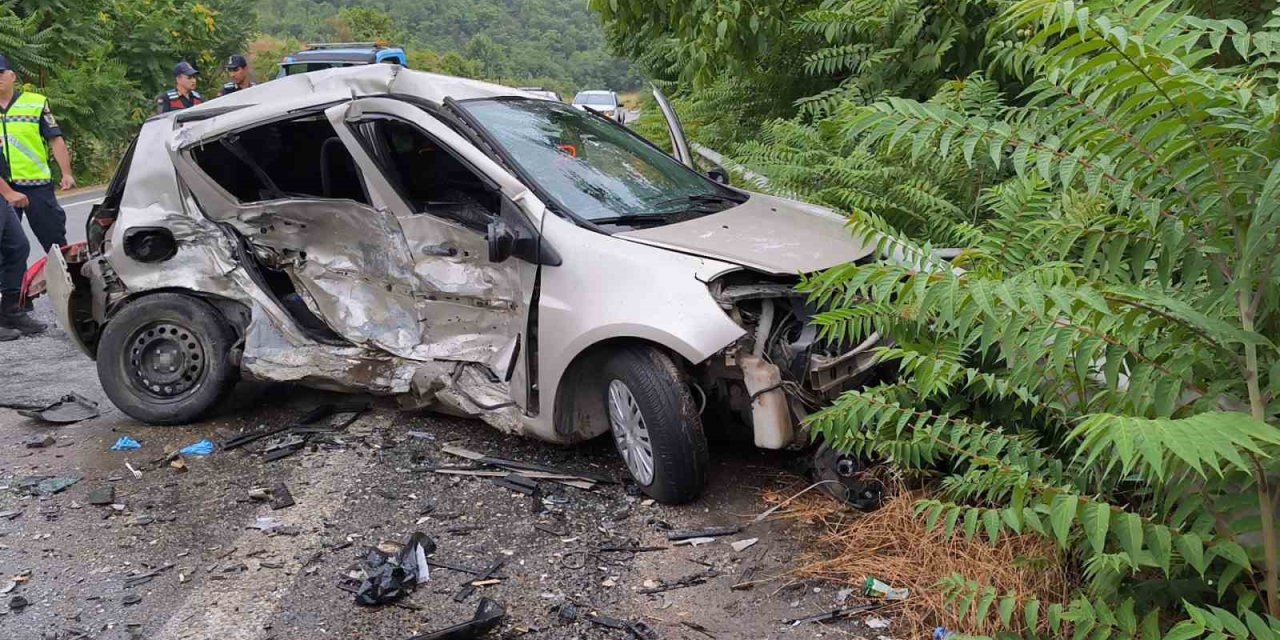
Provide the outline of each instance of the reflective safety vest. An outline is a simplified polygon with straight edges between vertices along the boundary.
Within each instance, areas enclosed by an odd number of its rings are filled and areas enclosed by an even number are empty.
[[[3,154],[9,170],[9,180],[16,185],[47,183],[51,181],[52,175],[48,159],[48,150],[40,129],[40,121],[46,109],[47,99],[39,94],[24,92],[17,96],[6,112],[0,115],[0,134],[2,134]]]

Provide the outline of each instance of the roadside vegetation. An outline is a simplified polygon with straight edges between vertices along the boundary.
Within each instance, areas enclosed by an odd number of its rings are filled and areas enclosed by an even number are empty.
[[[769,179],[771,189],[845,210],[852,231],[875,237],[892,262],[840,267],[808,279],[802,286],[826,311],[819,319],[827,338],[857,342],[876,331],[894,341],[880,356],[901,372],[893,382],[848,394],[807,421],[810,429],[847,450],[889,462],[930,493],[914,503],[918,519],[946,537],[997,546],[1032,536],[1056,547],[1071,588],[1057,597],[1002,587],[981,572],[937,575],[954,631],[1001,637],[1280,638],[1280,542],[1276,514],[1280,443],[1280,136],[1277,95],[1280,66],[1280,15],[1272,2],[1002,0],[696,0],[697,10],[632,0],[591,0],[606,22],[613,44],[675,92],[693,137]],[[950,264],[935,257],[934,247],[965,248]]]
[[[106,180],[143,119],[154,113],[154,98],[172,85],[172,70],[178,60],[187,60],[202,70],[199,92],[212,99],[227,79],[222,63],[233,53],[248,53],[258,82],[274,78],[280,58],[316,41],[385,41],[405,46],[412,68],[521,86],[544,86],[568,98],[581,88],[627,89],[639,85],[639,75],[628,62],[607,52],[599,21],[583,4],[538,0],[511,5],[497,0],[477,0],[424,3],[394,0],[325,2],[305,0],[0,0],[0,50],[21,75],[25,87],[48,95],[68,139],[81,185]]]

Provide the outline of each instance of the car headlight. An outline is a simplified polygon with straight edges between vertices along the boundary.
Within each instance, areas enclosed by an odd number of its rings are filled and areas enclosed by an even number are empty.
[[[615,114],[614,110],[606,110],[602,112],[605,116],[609,117],[613,117]]]

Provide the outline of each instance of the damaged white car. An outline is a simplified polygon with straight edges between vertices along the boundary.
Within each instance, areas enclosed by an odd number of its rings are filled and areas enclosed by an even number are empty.
[[[148,120],[88,224],[88,245],[52,251],[27,293],[48,292],[62,326],[97,364],[102,386],[121,411],[150,424],[187,423],[211,412],[240,377],[397,396],[403,405],[477,417],[504,431],[567,445],[611,432],[628,470],[645,492],[664,503],[689,502],[702,490],[709,461],[702,421],[734,426],[764,449],[800,448],[809,441],[797,426],[805,413],[870,375],[872,343],[840,345],[819,341],[804,299],[792,290],[800,275],[867,258],[873,249],[849,235],[842,217],[821,208],[724,186],[694,170],[674,115],[668,111],[678,160],[603,117],[501,86],[378,65],[284,77],[190,109]]]

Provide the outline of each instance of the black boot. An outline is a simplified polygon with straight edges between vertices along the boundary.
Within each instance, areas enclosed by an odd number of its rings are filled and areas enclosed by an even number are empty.
[[[0,342],[10,341],[18,339],[21,334],[19,331],[5,327],[0,326]]]
[[[23,335],[31,335],[43,332],[48,326],[35,320],[25,311],[19,302],[17,293],[6,293],[0,296],[0,327],[15,331]]]

